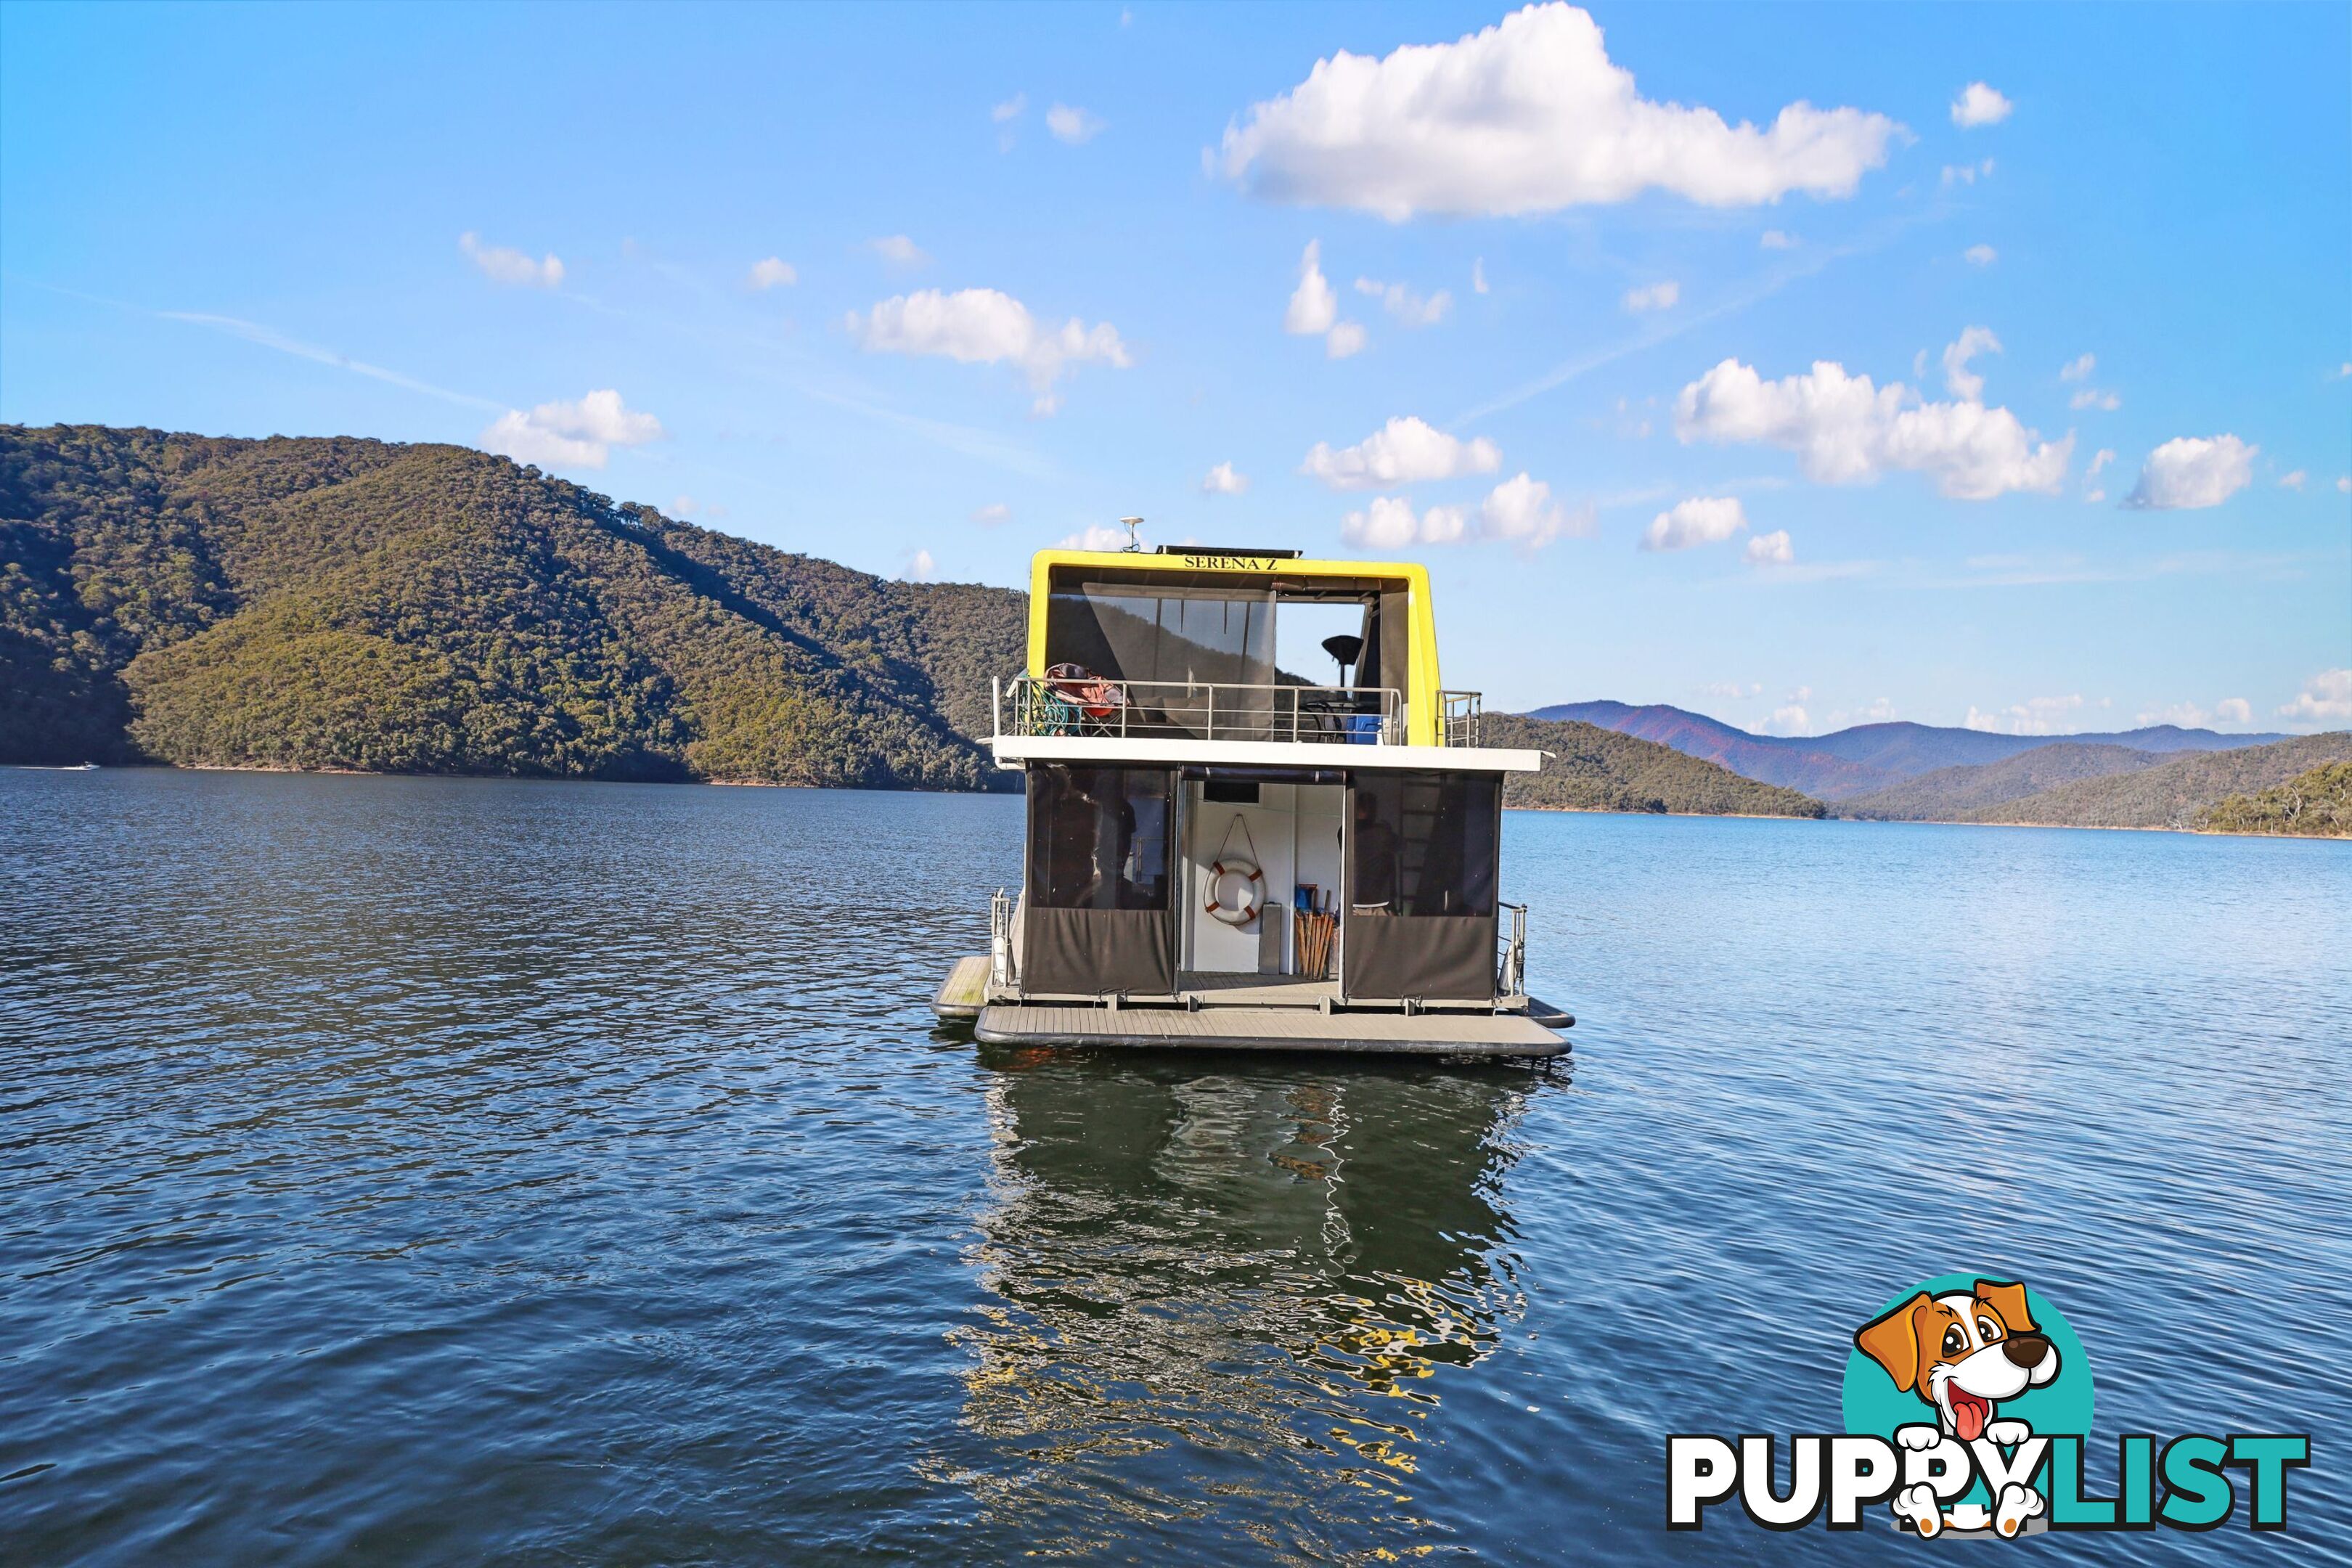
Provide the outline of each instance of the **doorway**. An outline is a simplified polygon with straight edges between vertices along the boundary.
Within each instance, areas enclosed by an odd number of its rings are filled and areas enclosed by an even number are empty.
[[[1295,913],[1299,889],[1312,886],[1327,908],[1339,908],[1346,788],[1339,784],[1295,784],[1210,778],[1182,782],[1183,858],[1180,969],[1202,975],[1296,976],[1299,972]],[[1253,918],[1239,923],[1208,908],[1213,895],[1229,899],[1240,890],[1238,879],[1227,877],[1223,889],[1214,888],[1213,866],[1233,858],[1247,858],[1260,873]]]

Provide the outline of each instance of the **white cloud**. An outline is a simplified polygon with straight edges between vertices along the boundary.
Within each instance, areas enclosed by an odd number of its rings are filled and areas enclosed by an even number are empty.
[[[797,282],[796,268],[774,256],[756,262],[749,271],[747,284],[756,289],[763,290],[779,286],[791,286]]]
[[[1123,527],[1096,524],[1057,541],[1054,549],[1101,552],[1121,552],[1126,550],[1130,541],[1129,533]]]
[[[1200,488],[1203,493],[1217,495],[1237,495],[1245,492],[1249,484],[1248,477],[1237,472],[1233,463],[1229,461],[1220,463],[1209,470],[1201,482]]]
[[[1760,695],[1761,684],[1751,682],[1745,686],[1736,681],[1719,681],[1707,684],[1697,689],[1696,696],[1721,699],[1738,699]]]
[[[2338,367],[2332,379],[2352,379],[2352,362],[2346,362]]]
[[[1491,541],[1512,543],[1527,552],[1536,551],[1563,534],[1589,531],[1590,519],[1571,521],[1562,506],[1552,500],[1549,486],[1524,472],[1497,485],[1480,504],[1479,536]]]
[[[2215,720],[2220,722],[2244,724],[2252,721],[2252,704],[2244,698],[2224,699],[2215,705]]]
[[[1944,495],[1980,500],[2015,490],[2055,492],[2065,476],[2074,438],[2044,443],[2005,408],[1989,408],[1976,402],[1923,403],[1899,383],[1878,389],[1867,375],[1851,375],[1838,363],[1818,361],[1808,374],[1769,382],[1737,359],[1726,359],[1683,390],[1676,407],[1677,436],[1684,441],[1761,442],[1795,451],[1807,478],[1824,484],[1870,481],[1890,468],[1930,475]]]
[[[931,258],[909,237],[901,234],[876,238],[869,242],[871,247],[884,261],[898,266],[911,267],[925,264]]]
[[[995,289],[970,289],[950,294],[925,289],[877,302],[865,318],[852,311],[846,324],[869,352],[940,356],[968,363],[1011,363],[1024,371],[1036,397],[1035,412],[1048,415],[1059,405],[1051,388],[1076,365],[1092,362],[1124,369],[1132,363],[1115,328],[1107,321],[1088,327],[1074,317],[1056,327],[1039,323],[1021,301]]]
[[[1408,499],[1401,497],[1382,497],[1372,500],[1364,510],[1348,513],[1341,522],[1341,536],[1349,544],[1359,549],[1395,551],[1421,542],[1420,523]]]
[[[1336,360],[1350,357],[1363,349],[1368,342],[1368,330],[1354,321],[1339,321],[1327,335],[1327,357]]]
[[[1759,236],[1759,247],[1764,249],[1783,250],[1794,248],[1799,243],[1795,236],[1780,229],[1768,229]]]
[[[681,494],[672,500],[669,510],[671,515],[679,518],[690,517],[700,508],[694,498],[687,494]]]
[[[2308,679],[2296,700],[2275,710],[2279,716],[2294,720],[2315,722],[2352,720],[2352,668],[2325,670]]]
[[[970,521],[985,527],[998,526],[1010,520],[1012,512],[1007,503],[996,502],[984,505],[973,510],[970,515]]]
[[[2218,722],[2248,723],[2252,718],[2251,704],[2242,697],[2221,700],[2210,710],[2192,701],[2145,708],[2137,715],[2136,722],[2141,726],[2169,724],[2189,729],[2207,729]]]
[[[1762,726],[1766,732],[1782,735],[1802,735],[1810,732],[1811,721],[1806,709],[1801,704],[1792,702],[1777,708]]]
[[[2093,457],[2085,473],[2085,479],[2095,479],[2103,469],[2116,459],[2117,454],[2111,448],[2100,448]]]
[[[1105,128],[1105,121],[1087,110],[1058,102],[1051,106],[1045,116],[1046,126],[1054,137],[1066,144],[1078,145],[1089,141]]]
[[[2138,510],[2191,510],[2216,506],[2252,482],[2252,459],[2260,448],[2226,433],[2213,437],[2178,437],[2157,447],[2147,460],[2137,484],[2123,505]]]
[[[1468,535],[1468,510],[1461,505],[1431,506],[1423,514],[1421,521],[1421,536],[1423,542],[1437,544],[1460,542]]]
[[[1989,157],[1975,164],[1945,165],[1940,172],[1940,184],[1946,190],[1956,184],[1973,184],[1980,178],[1990,178],[1995,170],[1995,161]]]
[[[1958,127],[1970,128],[1999,123],[2008,118],[2013,107],[2010,100],[1982,81],[1976,81],[1968,85],[1951,103],[1950,111],[1952,122]]]
[[[1418,213],[1493,216],[1538,214],[1581,204],[1622,202],[1655,187],[1711,206],[1770,203],[1795,190],[1821,198],[1851,196],[1864,171],[1880,166],[1901,127],[1886,117],[1845,107],[1822,111],[1801,100],[1783,108],[1769,126],[1729,125],[1714,110],[1641,99],[1631,73],[1609,61],[1601,29],[1584,10],[1557,3],[1523,7],[1488,28],[1449,44],[1401,47],[1381,59],[1341,51],[1316,63],[1306,79],[1283,96],[1258,103],[1223,137],[1222,172],[1270,200],[1359,208],[1400,222]]]
[[[1672,308],[1679,300],[1679,284],[1673,279],[1628,289],[1621,299],[1621,305],[1626,311],[1638,313]]]
[[[1991,245],[1979,243],[1968,248],[1963,254],[1963,258],[1971,265],[1979,268],[1990,267],[1998,258],[1998,251]]]
[[[611,446],[635,447],[663,438],[665,432],[655,416],[627,409],[616,390],[592,391],[577,401],[540,404],[530,412],[510,409],[480,434],[481,448],[543,468],[604,468]]]
[[[2336,482],[2336,487],[2340,493],[2352,493],[2352,475],[2340,476]]]
[[[1747,543],[1743,557],[1747,563],[1753,565],[1785,565],[1794,563],[1794,554],[1790,533],[1784,529],[1751,537]]]
[[[2060,380],[2069,382],[2086,380],[2095,371],[2096,366],[2095,354],[2085,353],[2063,367],[2059,373]]]
[[[1955,395],[1969,402],[1979,401],[1983,387],[1983,378],[1968,371],[1969,361],[1980,353],[2003,353],[2000,341],[1989,328],[1972,325],[1965,328],[1958,339],[1945,349],[1942,357],[1948,388]]]
[[[1017,92],[1012,98],[995,104],[991,110],[992,121],[999,125],[1006,124],[1016,119],[1025,110],[1026,103],[1025,93]]]
[[[2307,470],[2294,469],[2282,476],[2278,482],[2281,487],[2292,489],[2299,492],[2305,489],[2308,479]]]
[[[2121,406],[2120,395],[2113,392],[2098,388],[2085,387],[2076,391],[2070,400],[2070,407],[2076,411],[2092,410],[2113,412]]]
[[[459,237],[458,247],[491,280],[504,284],[554,288],[562,285],[565,273],[562,261],[551,253],[536,262],[523,252],[505,247],[483,247],[477,233],[469,230]]]
[[[1359,278],[1353,285],[1359,293],[1379,299],[1390,315],[1409,328],[1433,325],[1442,321],[1450,310],[1452,300],[1450,293],[1443,288],[1425,297],[1417,294],[1403,283],[1385,283],[1367,278]]]
[[[1301,470],[1335,489],[1368,489],[1497,471],[1501,461],[1500,449],[1483,437],[1466,442],[1433,427],[1416,416],[1397,416],[1357,445],[1336,450],[1320,441],[1307,454]]]
[[[1483,265],[1483,258],[1474,259],[1472,273],[1472,286],[1475,293],[1484,295],[1489,293],[1489,287]]]
[[[936,564],[930,552],[926,549],[919,549],[910,555],[899,575],[901,580],[912,583],[929,583],[936,577]]]
[[[1987,711],[1969,705],[1963,723],[1969,729],[1998,733],[2003,732],[2022,735],[2045,735],[2058,732],[2057,724],[2085,705],[2080,693],[2063,696],[2032,698],[2025,702]]]
[[[1742,502],[1736,497],[1687,499],[1654,517],[1639,543],[1643,551],[1678,551],[1725,541],[1748,526]]]
[[[1338,301],[1336,294],[1319,268],[1319,240],[1308,242],[1303,252],[1299,268],[1299,283],[1288,300],[1284,321],[1284,331],[1296,335],[1316,335],[1328,331],[1337,319]]]

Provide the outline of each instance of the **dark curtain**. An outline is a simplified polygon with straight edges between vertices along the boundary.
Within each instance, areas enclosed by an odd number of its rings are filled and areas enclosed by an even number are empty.
[[[1021,984],[1032,994],[1169,994],[1173,988],[1171,854],[1173,772],[1167,769],[1037,765],[1028,770],[1028,860]]]
[[[1483,775],[1358,773],[1351,782],[1349,836],[1349,881],[1343,954],[1346,994],[1379,999],[1491,1000],[1494,994],[1496,931],[1495,918],[1500,813],[1500,781]]]

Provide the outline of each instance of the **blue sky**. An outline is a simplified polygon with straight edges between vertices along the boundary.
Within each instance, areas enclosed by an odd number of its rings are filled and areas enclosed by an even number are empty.
[[[1470,6],[1182,7],[1143,4],[1012,9],[5,7],[0,22],[0,418],[485,444],[696,521],[879,573],[1017,584],[1030,552],[1140,512],[1148,537],[1426,559],[1435,574],[1447,679],[1508,708],[1595,697],[1675,703],[1789,733],[1886,717],[2063,732],[2171,719],[2237,731],[2352,723],[2352,21],[2346,7]]]

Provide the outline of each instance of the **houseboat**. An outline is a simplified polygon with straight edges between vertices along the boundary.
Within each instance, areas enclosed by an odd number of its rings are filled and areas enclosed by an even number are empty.
[[[961,960],[934,999],[942,1018],[969,1020],[982,1042],[1046,1046],[1212,1047],[1541,1058],[1564,1052],[1570,1017],[1527,994],[1525,909],[1499,898],[1500,800],[1507,774],[1538,770],[1540,752],[1480,745],[1481,697],[1441,686],[1430,583],[1420,565],[1303,559],[1296,550],[1161,547],[1156,552],[1045,550],[1033,559],[1025,669],[995,681],[992,750],[997,764],[1025,775],[1026,837],[1023,887],[993,898],[989,953]]]

